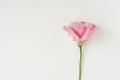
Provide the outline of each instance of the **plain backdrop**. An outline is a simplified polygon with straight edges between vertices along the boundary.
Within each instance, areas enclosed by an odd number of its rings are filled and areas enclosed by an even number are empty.
[[[78,80],[78,73],[79,53],[79,49],[76,44],[76,42],[72,41],[72,38],[68,36],[68,35],[63,29],[63,25],[67,25],[73,21],[87,21],[93,23],[97,25],[97,29],[95,33],[84,43],[83,50],[83,63],[82,76],[82,80],[120,80],[120,0],[0,0],[0,80]]]

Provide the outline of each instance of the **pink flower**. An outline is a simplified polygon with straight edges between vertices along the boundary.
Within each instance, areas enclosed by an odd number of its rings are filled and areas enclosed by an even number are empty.
[[[88,39],[94,31],[96,28],[96,26],[95,25],[91,23],[85,22],[75,21],[77,22],[74,22],[67,26],[64,26],[63,29],[68,32],[68,34],[74,39],[72,40],[79,42],[77,41],[82,41],[82,42]]]

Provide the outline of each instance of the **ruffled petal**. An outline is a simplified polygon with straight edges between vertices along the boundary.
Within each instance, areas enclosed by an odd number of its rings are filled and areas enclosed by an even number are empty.
[[[82,41],[84,41],[90,37],[95,30],[96,28],[96,26],[92,24],[87,25],[89,24],[86,25],[88,26],[85,32],[81,38]]]
[[[68,32],[68,33],[73,39],[74,40],[76,41],[79,40],[79,37],[74,30],[70,27],[68,27],[64,26],[63,29]]]
[[[87,22],[83,22],[77,21],[70,24],[71,25],[65,26],[63,27],[65,31],[67,31],[70,36],[73,37],[74,40],[77,41],[79,40],[84,41],[88,39],[92,34],[94,31],[96,27],[95,25]]]
[[[85,32],[86,28],[83,24],[85,23],[83,22],[74,22],[69,25],[69,26],[74,29],[76,33],[79,37],[80,39],[82,36]]]

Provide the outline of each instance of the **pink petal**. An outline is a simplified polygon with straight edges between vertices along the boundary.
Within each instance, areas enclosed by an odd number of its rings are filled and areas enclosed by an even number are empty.
[[[76,41],[80,40],[84,41],[88,39],[94,31],[96,27],[95,25],[87,22],[83,22],[77,21],[70,24],[70,25],[66,27],[67,26],[64,26],[64,30],[67,31],[70,36],[73,37],[74,40]]]
[[[71,27],[68,27],[64,26],[63,29],[68,32],[68,34],[72,37],[74,37],[72,38],[76,41],[79,40],[79,37]]]
[[[71,25],[68,25],[72,28],[73,28],[76,33],[79,37],[80,38],[85,32],[86,28],[87,27],[83,26],[84,22],[75,22],[71,23]]]
[[[95,30],[96,26],[92,24],[88,26],[85,32],[81,38],[82,42],[83,41],[89,38],[91,35]]]

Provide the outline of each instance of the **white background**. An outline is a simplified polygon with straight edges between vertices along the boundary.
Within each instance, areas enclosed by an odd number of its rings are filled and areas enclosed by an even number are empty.
[[[76,42],[72,41],[72,38],[68,36],[68,34],[62,29],[63,25],[68,25],[70,22],[79,20],[82,21],[86,21],[91,22],[97,25],[97,30],[87,42],[85,42],[84,46],[83,54],[84,52],[83,61],[82,80],[120,80],[120,23],[120,0],[0,0],[0,80],[78,80],[78,70],[79,54],[79,50],[76,44]]]

